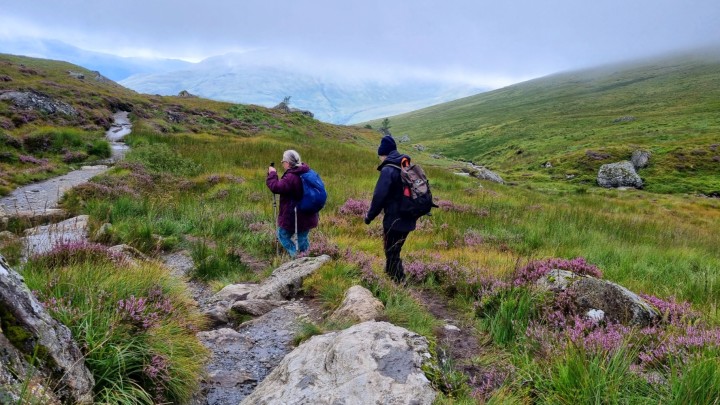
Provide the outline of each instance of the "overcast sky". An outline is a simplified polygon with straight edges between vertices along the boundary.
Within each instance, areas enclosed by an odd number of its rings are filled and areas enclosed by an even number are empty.
[[[452,77],[494,87],[552,73],[720,43],[720,0],[423,0],[206,0],[202,1],[130,0],[119,1],[99,0],[0,0],[0,39],[23,37],[56,39],[84,49],[126,56],[148,56],[178,58],[193,61],[232,51],[260,50],[289,55],[324,68],[331,66],[340,71],[385,74],[423,74]]]

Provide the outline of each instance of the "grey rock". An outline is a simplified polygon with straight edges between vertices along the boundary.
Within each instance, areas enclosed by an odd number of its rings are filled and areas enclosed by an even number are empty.
[[[0,94],[0,100],[9,100],[16,106],[23,109],[38,110],[48,114],[60,113],[64,115],[75,116],[79,113],[72,106],[62,101],[57,101],[46,95],[35,91],[19,92],[21,91],[8,91]]]
[[[364,287],[356,285],[348,289],[345,294],[342,302],[338,308],[330,315],[329,319],[333,321],[340,321],[363,322],[377,319],[384,313],[384,306],[381,301],[374,297],[372,293]]]
[[[611,282],[590,277],[584,277],[572,283],[567,289],[572,295],[575,303],[583,314],[591,310],[602,310],[608,320],[619,323],[646,326],[659,319],[660,315],[658,310],[634,293],[623,287]]]
[[[287,301],[270,300],[250,299],[252,300],[237,301],[231,305],[231,309],[237,313],[243,315],[260,316],[265,314],[278,307],[287,303]]]
[[[80,80],[84,80],[85,79],[85,75],[83,73],[79,72],[67,71],[67,72],[69,76]]]
[[[235,330],[227,328],[197,333],[198,338],[212,353],[211,359],[206,368],[208,377],[201,384],[205,399],[202,404],[237,404],[254,390],[258,384],[271,372],[292,349],[292,343],[303,322],[314,322],[319,321],[311,312],[310,308],[300,301],[296,301],[284,306],[276,308],[263,316],[243,324]]]
[[[600,167],[597,178],[597,183],[602,187],[608,188],[627,187],[633,187],[639,189],[643,187],[643,182],[639,175],[637,174],[633,165],[630,161],[616,162],[618,163],[605,164]]]
[[[639,169],[647,167],[651,154],[649,151],[641,150],[636,150],[632,152],[631,161],[635,169]]]
[[[482,166],[477,166],[469,163],[469,171],[472,176],[482,180],[486,180],[501,184],[505,183],[503,179],[496,173]]]
[[[259,285],[257,289],[249,293],[247,297],[249,299],[282,300],[293,298],[301,288],[303,279],[310,275],[331,259],[328,255],[323,255],[318,257],[303,257],[286,263],[274,270],[272,274]]]
[[[569,271],[554,269],[536,282],[537,287],[557,293],[567,291],[572,298],[575,305],[579,311],[577,315],[582,315],[586,317],[599,317],[602,312],[602,318],[615,322],[645,326],[659,319],[659,311],[636,294],[624,287],[609,281],[583,275],[579,275]]]
[[[247,298],[250,293],[258,288],[258,284],[232,284],[226,286],[210,298],[209,302],[227,302],[230,306],[237,301],[248,299]]]
[[[574,281],[584,276],[565,270],[553,269],[543,277],[537,280],[536,284],[541,288],[555,292],[559,292],[563,291]]]
[[[65,402],[83,404],[90,404],[93,400],[93,392],[94,380],[92,375],[85,365],[83,354],[73,340],[69,329],[52,318],[36,299],[25,284],[21,276],[9,267],[2,256],[0,256],[0,305],[11,314],[17,326],[21,327],[34,338],[27,340],[22,347],[15,347],[27,356],[32,356],[36,345],[43,347],[52,366],[52,372],[47,372],[54,380],[51,385],[56,396]]]
[[[315,336],[288,354],[272,372],[258,386],[256,390],[242,401],[240,405],[259,404],[280,404],[284,403],[329,405],[340,404],[385,404],[389,405],[412,404],[419,405],[432,403],[436,394],[421,368],[428,355],[428,345],[425,338],[403,328],[384,322],[370,322],[355,325],[343,331]]]
[[[25,245],[25,254],[29,256],[37,254],[45,254],[52,250],[55,246],[70,243],[87,241],[88,225],[88,215],[81,215],[55,224],[39,226],[25,230],[25,237],[23,238]]]

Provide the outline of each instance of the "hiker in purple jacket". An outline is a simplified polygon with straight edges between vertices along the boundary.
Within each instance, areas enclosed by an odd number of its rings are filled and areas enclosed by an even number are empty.
[[[384,215],[383,221],[384,237],[384,250],[386,258],[385,272],[396,282],[402,282],[405,277],[402,261],[400,257],[401,250],[410,231],[416,230],[416,219],[401,217],[399,213],[403,190],[400,174],[400,169],[393,166],[400,166],[403,158],[410,159],[407,155],[401,154],[397,151],[396,144],[392,136],[388,135],[383,137],[377,152],[381,162],[377,169],[380,173],[374,192],[370,207],[363,221],[368,224],[383,211]]]
[[[277,235],[279,241],[293,259],[299,252],[306,252],[309,248],[309,241],[308,237],[309,231],[318,225],[319,213],[310,214],[296,210],[296,205],[303,197],[303,186],[300,176],[311,169],[308,165],[301,162],[300,155],[294,150],[287,150],[283,153],[282,164],[285,171],[279,180],[275,167],[269,167],[266,180],[266,184],[273,194],[280,194],[279,205],[279,211],[277,221],[278,228]],[[296,235],[297,246],[292,239],[293,235]]]

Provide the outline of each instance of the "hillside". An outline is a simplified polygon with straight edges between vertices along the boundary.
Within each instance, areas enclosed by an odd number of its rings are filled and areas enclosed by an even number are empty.
[[[421,144],[431,151],[453,159],[468,160],[495,170],[508,180],[520,183],[552,182],[561,187],[594,185],[598,169],[602,164],[629,159],[632,150],[643,149],[652,152],[651,165],[640,173],[648,191],[716,194],[720,193],[720,145],[720,50],[714,49],[699,55],[682,55],[634,63],[553,75],[390,118],[393,133],[399,136],[407,134],[413,144]],[[551,169],[541,166],[550,161]]]
[[[234,284],[272,282],[271,272],[291,262],[276,242],[275,198],[265,185],[269,162],[280,162],[286,149],[295,149],[322,178],[330,195],[317,227],[311,231],[309,256],[327,255],[326,262],[304,280],[293,303],[312,305],[320,320],[307,320],[295,335],[267,328],[268,335],[280,335],[300,350],[312,335],[345,330],[351,324],[330,319],[352,286],[363,286],[382,306],[377,318],[422,336],[429,344],[422,371],[436,398],[432,405],[459,405],[475,403],[626,403],[711,404],[720,396],[719,255],[720,199],[691,194],[681,195],[590,187],[593,168],[579,165],[588,150],[617,155],[631,147],[613,138],[621,130],[665,160],[679,147],[696,150],[717,136],[717,114],[712,114],[716,63],[660,68],[654,78],[676,89],[675,99],[708,101],[646,104],[647,94],[621,104],[639,82],[620,72],[627,86],[605,90],[595,82],[621,83],[598,71],[581,89],[559,75],[442,106],[444,119],[432,120],[435,109],[391,119],[393,133],[411,137],[398,151],[411,154],[427,173],[438,208],[418,221],[401,250],[407,281],[394,284],[384,272],[383,231],[380,217],[367,226],[364,222],[378,177],[378,131],[323,123],[299,113],[188,97],[142,95],[97,77],[94,73],[64,62],[0,55],[0,192],[101,160],[107,150],[103,136],[113,111],[129,110],[132,127],[125,160],[66,194],[60,205],[70,216],[86,215],[88,243],[59,244],[51,252],[21,260],[26,223],[22,218],[1,218],[0,251],[48,314],[68,327],[94,380],[92,395],[95,403],[192,403],[208,381],[207,350],[199,335],[217,326],[274,357],[272,350],[236,331],[261,319],[235,312],[201,312],[201,305],[215,302],[193,299],[195,287],[211,295]],[[21,350],[27,358],[45,354],[4,304],[0,306],[0,345]],[[0,370],[0,402],[49,403],[28,387],[44,377]],[[488,164],[521,186],[506,186],[452,173],[461,161],[431,157],[437,152]],[[384,353],[362,359],[398,384],[407,379],[394,371],[395,350],[370,337],[367,341]],[[262,379],[223,365],[230,377],[220,385],[256,387]],[[635,309],[613,300],[618,290],[629,289],[647,317],[634,324]],[[483,139],[482,148],[466,139],[475,127],[505,136]],[[165,257],[183,255],[183,277],[169,270]],[[689,89],[702,80],[710,91],[681,93],[674,82],[682,78]],[[589,104],[626,106],[596,115],[577,98]],[[601,284],[597,290],[589,311],[581,287]],[[708,185],[717,180],[703,166],[691,173]],[[644,124],[653,129],[646,137],[666,136],[660,149],[643,136]],[[542,289],[540,281],[567,285],[564,291]],[[117,246],[132,254],[131,262],[118,259]],[[565,183],[565,171],[576,170],[578,180]],[[553,161],[552,174],[538,167],[545,159]],[[686,118],[695,109],[705,128]],[[686,141],[669,136],[675,131],[690,133]],[[337,356],[341,369],[358,364]],[[523,110],[527,117],[511,121],[514,109]],[[523,122],[536,134],[526,143]],[[428,144],[427,154],[415,150],[412,143]],[[235,345],[219,338],[218,352]],[[596,137],[580,138],[562,134],[571,131]],[[303,381],[296,386],[311,391],[316,385]],[[11,385],[18,400],[2,391]],[[688,153],[693,162],[707,155]],[[632,114],[636,120],[611,121]],[[593,131],[582,129],[589,122],[598,127]],[[666,118],[676,108],[684,113]],[[595,146],[597,138],[610,144]]]

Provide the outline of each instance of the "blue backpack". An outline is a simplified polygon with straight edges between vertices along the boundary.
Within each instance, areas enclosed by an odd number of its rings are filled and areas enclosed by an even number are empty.
[[[325,205],[327,198],[327,193],[323,182],[318,174],[314,170],[310,170],[306,173],[300,175],[303,187],[303,196],[296,207],[300,211],[308,213],[315,213],[320,211]]]

